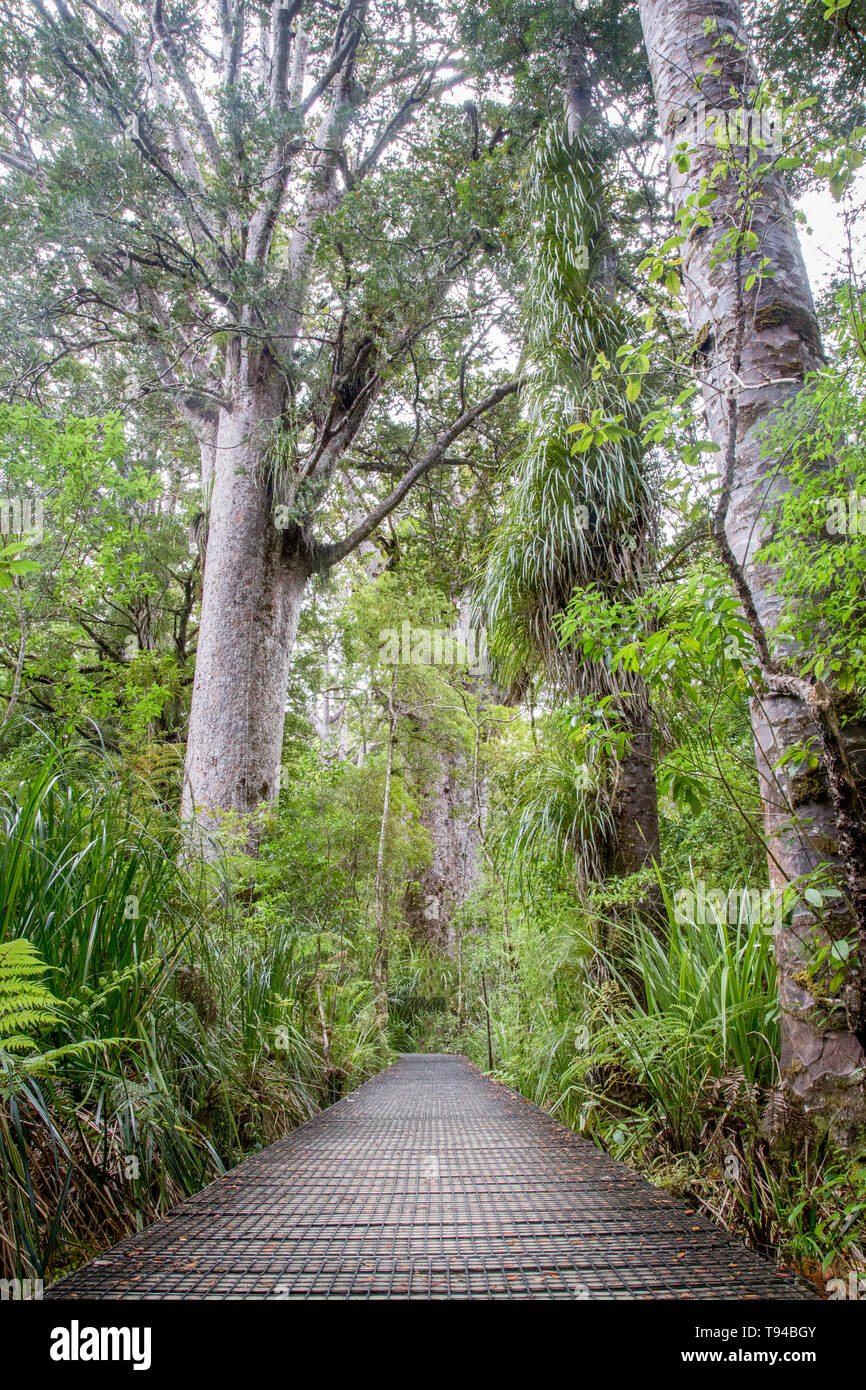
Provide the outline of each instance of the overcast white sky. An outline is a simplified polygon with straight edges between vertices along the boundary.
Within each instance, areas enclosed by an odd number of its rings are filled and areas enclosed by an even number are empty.
[[[825,183],[822,188],[810,191],[796,203],[807,216],[813,235],[808,235],[805,227],[799,227],[801,245],[816,300],[825,288],[834,270],[844,271],[846,254],[845,235],[840,206],[834,199]],[[864,246],[864,228],[859,228],[857,238],[860,254],[858,258],[862,265]],[[864,181],[860,178],[856,192],[860,202],[865,191]]]

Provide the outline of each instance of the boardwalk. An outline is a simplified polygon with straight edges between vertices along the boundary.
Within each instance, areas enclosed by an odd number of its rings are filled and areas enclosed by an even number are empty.
[[[816,1296],[793,1280],[781,1278],[770,1263],[725,1238],[719,1230],[510,1091],[487,1079],[460,1056],[408,1055],[348,1097],[173,1210],[164,1219],[51,1286],[45,1298],[175,1299],[388,1298],[634,1299],[807,1298]]]

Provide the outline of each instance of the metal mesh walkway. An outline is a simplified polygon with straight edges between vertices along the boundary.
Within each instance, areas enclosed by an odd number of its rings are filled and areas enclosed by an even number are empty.
[[[177,1299],[304,1298],[737,1298],[807,1299],[816,1296],[803,1284],[780,1277],[770,1263],[733,1242],[715,1227],[509,1090],[491,1081],[460,1056],[409,1055],[303,1126],[174,1209],[165,1218],[52,1285],[45,1298]]]

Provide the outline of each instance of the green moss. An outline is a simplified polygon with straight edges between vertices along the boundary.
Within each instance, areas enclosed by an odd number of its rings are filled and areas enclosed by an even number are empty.
[[[804,771],[792,777],[790,787],[792,806],[797,807],[809,802],[825,800],[828,794],[828,787],[826,771],[821,765]]]
[[[812,844],[818,853],[825,856],[838,854],[839,850],[838,842],[834,839],[828,836],[821,834],[812,835]]]
[[[681,106],[672,108],[668,115],[665,127],[666,134],[671,134],[680,126],[685,124],[688,119],[689,115],[687,108]]]
[[[696,363],[700,354],[708,355],[712,349],[713,345],[713,339],[712,326],[711,322],[707,322],[698,329],[695,337],[692,352],[692,363]]]
[[[789,327],[795,331],[803,342],[807,344],[817,352],[822,353],[820,333],[817,321],[813,313],[797,305],[775,299],[756,311],[754,319],[755,328],[760,330],[783,326]],[[803,368],[798,363],[798,371]]]

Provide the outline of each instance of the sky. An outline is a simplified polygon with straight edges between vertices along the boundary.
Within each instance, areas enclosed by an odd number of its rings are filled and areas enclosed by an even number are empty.
[[[846,243],[841,205],[835,202],[825,182],[822,187],[808,191],[795,205],[806,214],[811,236],[803,226],[799,227],[800,240],[815,299],[825,290],[834,271],[845,272]],[[860,253],[857,258],[862,267],[866,251],[865,228],[861,228],[855,244]],[[855,188],[858,202],[862,202],[866,192],[866,178],[860,178]]]

